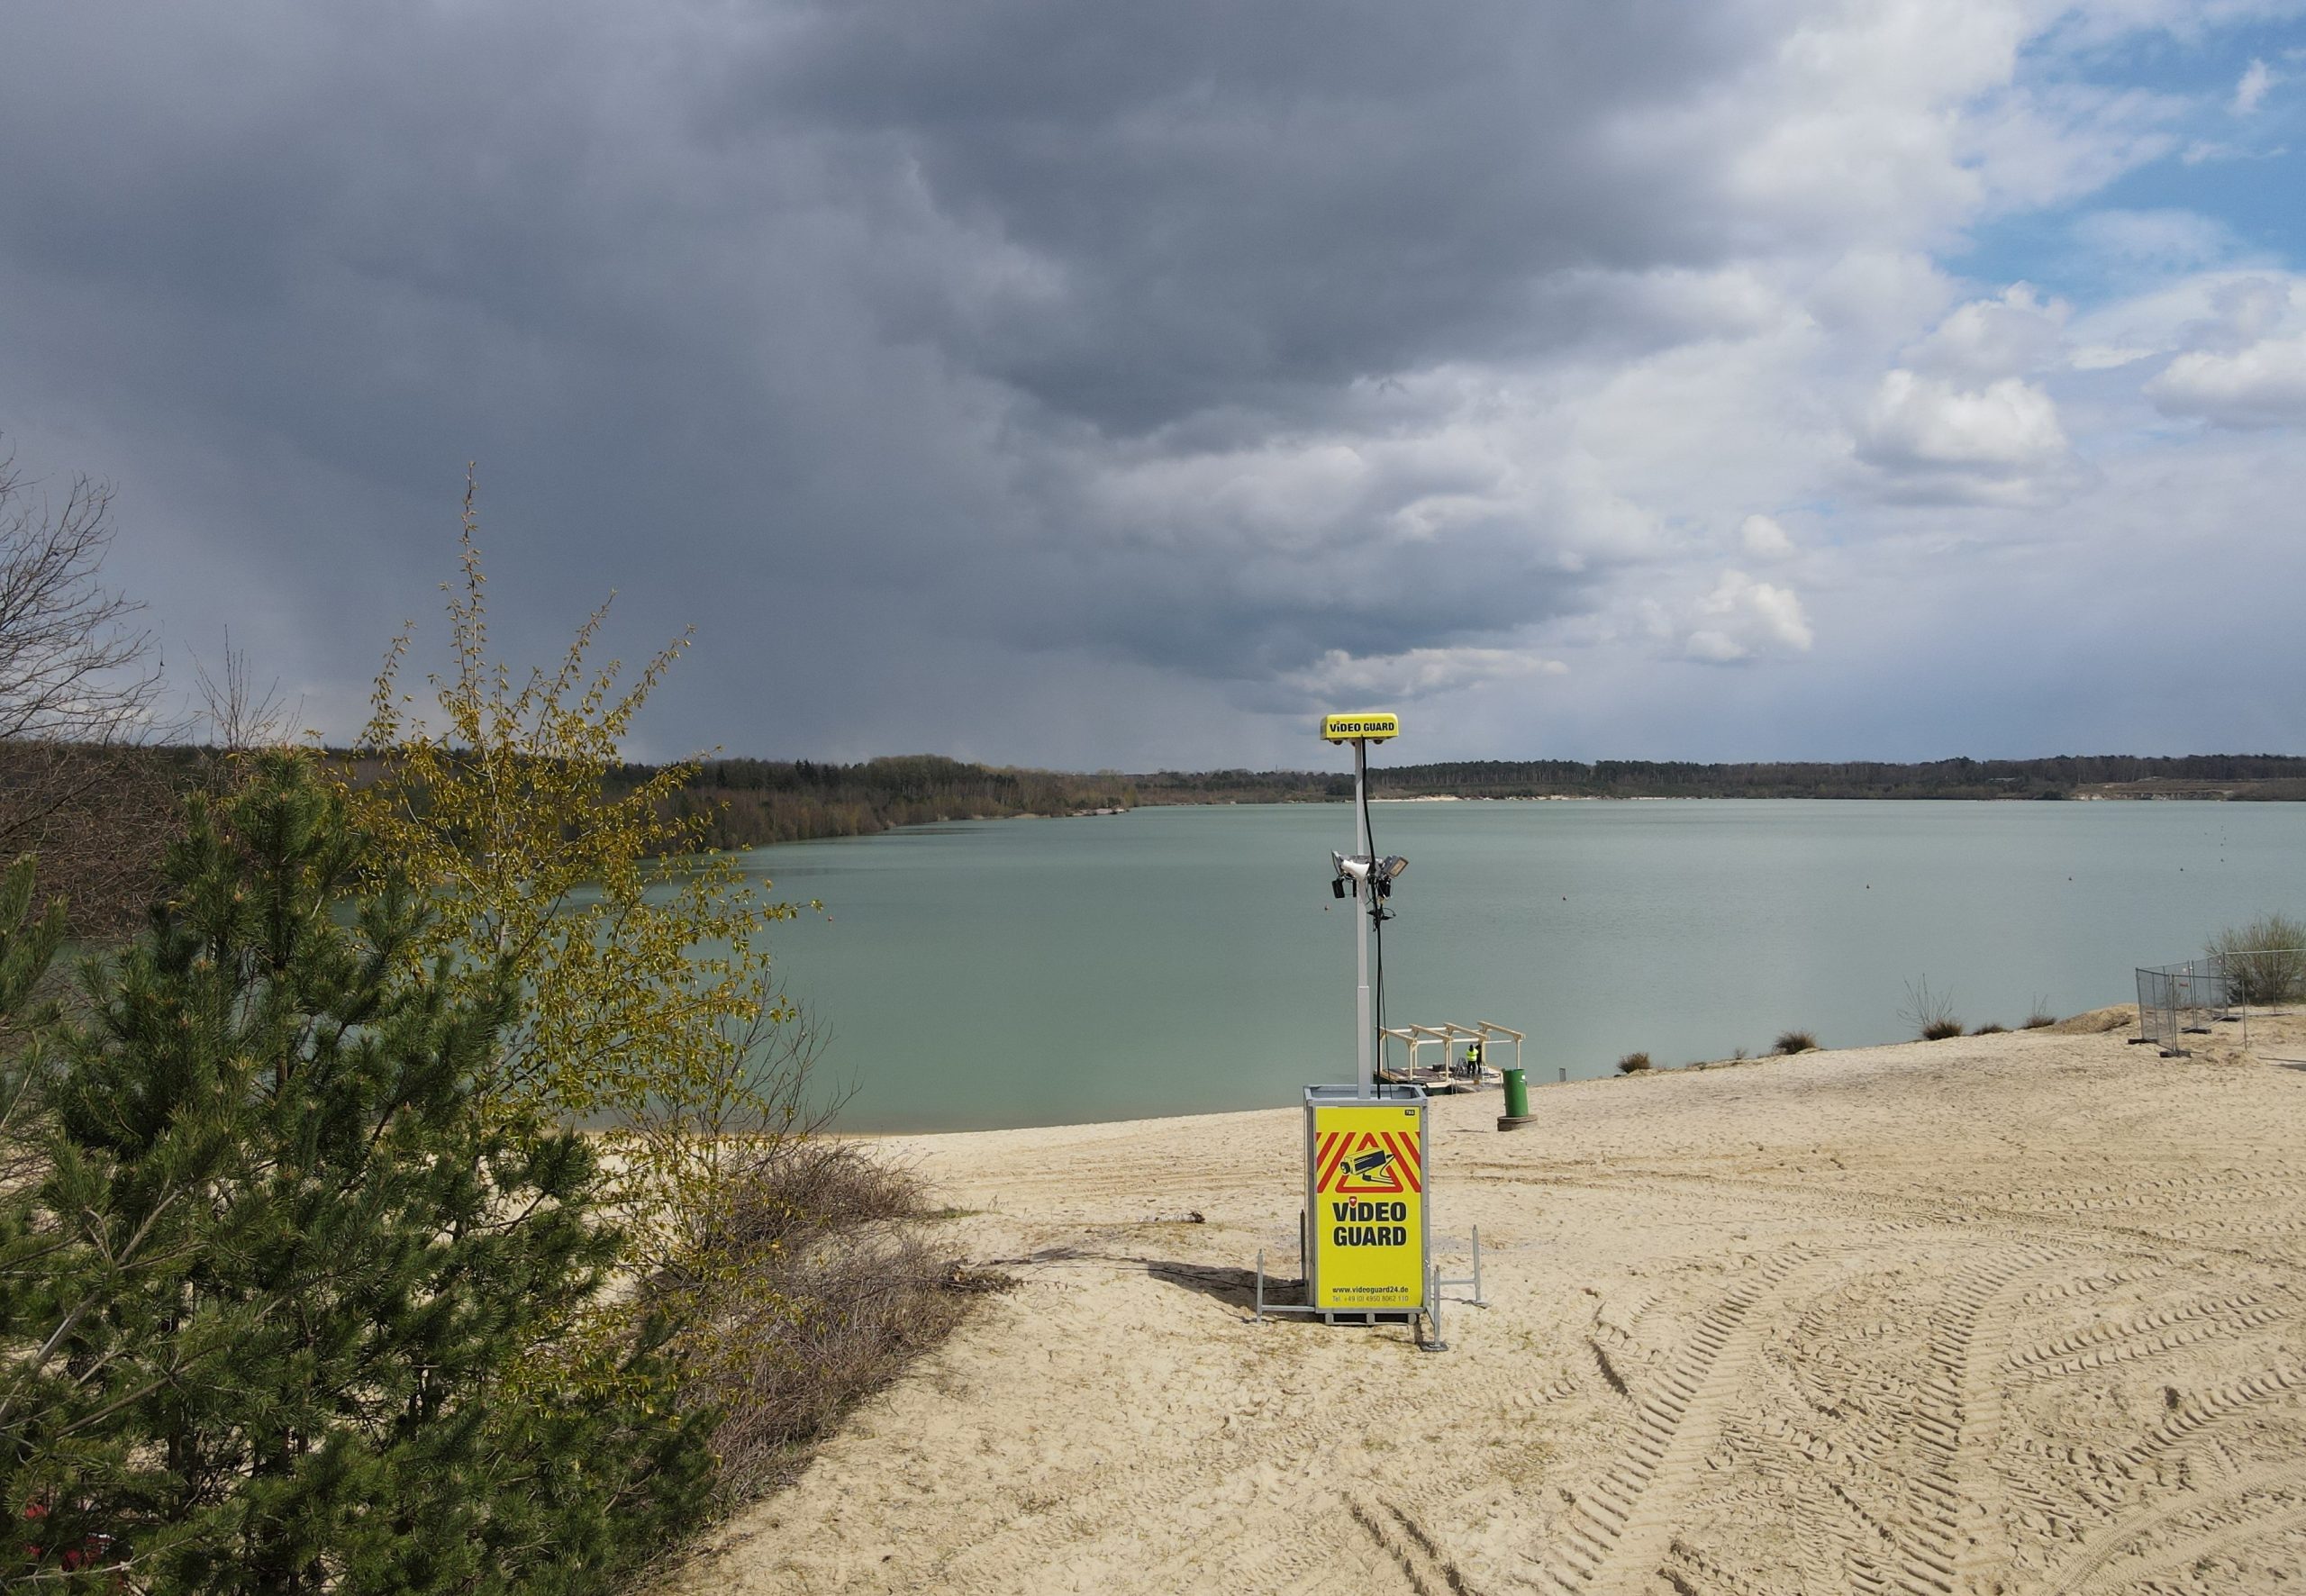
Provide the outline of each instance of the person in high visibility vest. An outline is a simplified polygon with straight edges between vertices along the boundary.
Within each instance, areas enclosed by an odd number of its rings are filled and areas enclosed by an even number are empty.
[[[1483,1042],[1479,1039],[1474,1039],[1466,1045],[1464,1060],[1467,1074],[1476,1079],[1480,1076],[1483,1056]]]

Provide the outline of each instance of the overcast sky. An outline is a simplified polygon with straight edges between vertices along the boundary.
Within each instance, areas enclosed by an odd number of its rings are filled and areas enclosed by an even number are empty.
[[[14,0],[0,15],[0,434],[51,490],[84,471],[117,487],[113,581],[148,602],[173,670],[240,646],[330,735],[349,735],[397,624],[437,647],[467,460],[477,460],[497,640],[517,662],[542,659],[613,589],[613,648],[633,659],[693,624],[697,646],[661,691],[636,750],[849,758],[908,750],[1081,768],[1335,764],[1310,728],[1319,709],[1396,708],[1407,729],[1386,757],[1929,757],[2306,748],[2306,5],[2229,0],[1383,4],[952,0],[130,4]]]

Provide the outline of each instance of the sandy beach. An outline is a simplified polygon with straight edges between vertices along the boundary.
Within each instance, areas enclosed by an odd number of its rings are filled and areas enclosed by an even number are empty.
[[[678,1583],[695,1591],[1510,1592],[2229,1591],[2292,1588],[2306,1578],[2306,1036],[2254,1023],[2249,1054],[2224,1029],[2195,1058],[2166,1060],[2084,1021],[2059,1029],[1831,1053],[1533,1090],[1534,1125],[1501,1134],[1497,1093],[1436,1102],[1430,1177],[1437,1248],[1455,1274],[1479,1225],[1487,1307],[1449,1305],[1447,1353],[1419,1353],[1403,1328],[1248,1321],[1252,1262],[1294,1274],[1302,1116],[1294,1111],[890,1140],[962,1214],[937,1225],[940,1247],[1019,1276],[939,1353],[858,1410],[793,1487],[735,1523]]]

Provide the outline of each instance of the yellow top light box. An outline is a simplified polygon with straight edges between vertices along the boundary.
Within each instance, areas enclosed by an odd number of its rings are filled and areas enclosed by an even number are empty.
[[[1397,736],[1400,730],[1398,716],[1388,712],[1324,715],[1321,724],[1321,737],[1332,743],[1385,740]]]

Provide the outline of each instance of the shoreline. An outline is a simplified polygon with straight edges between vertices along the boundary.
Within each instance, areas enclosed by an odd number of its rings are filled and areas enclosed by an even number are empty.
[[[2138,791],[2078,790],[2053,794],[1779,793],[1370,793],[1370,804],[1448,803],[1827,803],[1839,805],[1875,803],[1999,806],[2053,801],[2067,803],[2282,804],[2306,802],[2306,792],[2275,795],[2236,790]],[[949,826],[1118,817],[1151,811],[1351,805],[1350,796],[1303,795],[1141,801],[1132,804],[1068,811],[1024,811],[998,813],[954,814],[872,830],[737,842],[712,851],[740,854],[820,843],[855,842]],[[665,854],[651,856],[665,862],[708,856]]]

